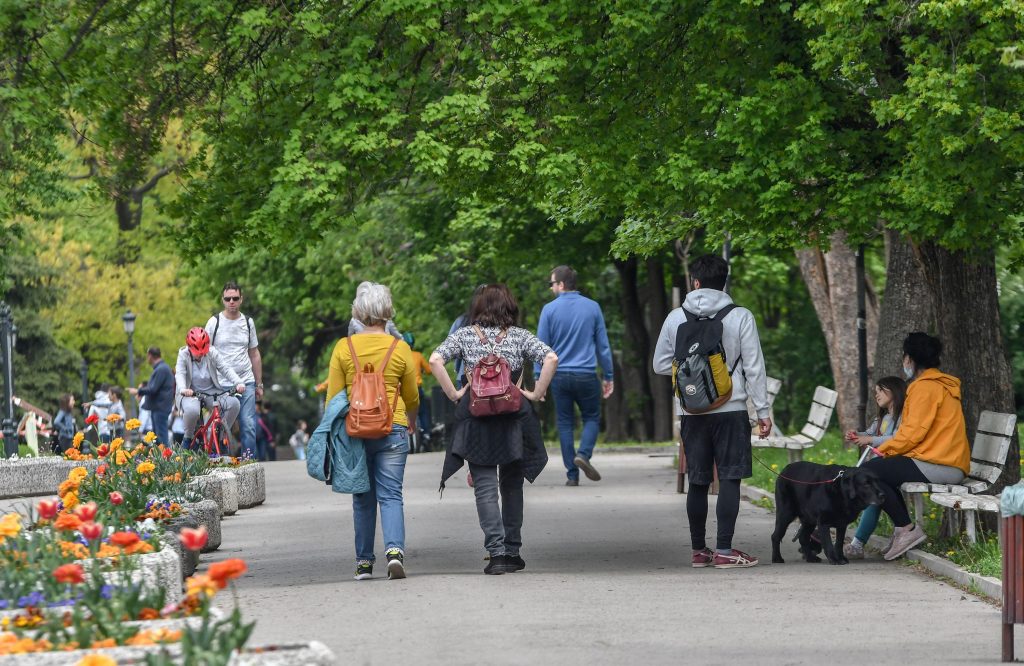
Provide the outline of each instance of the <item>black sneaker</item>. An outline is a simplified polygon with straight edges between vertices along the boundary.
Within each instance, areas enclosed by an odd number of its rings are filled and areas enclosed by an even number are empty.
[[[510,573],[511,572],[515,572],[523,570],[525,567],[525,562],[520,555],[516,555],[512,556],[506,556]]]
[[[372,578],[373,562],[366,560],[358,560],[357,563],[355,575],[355,580],[364,580]]]
[[[565,482],[565,486],[568,486],[575,487],[579,485],[579,480],[570,478]]]
[[[601,480],[601,475],[593,466],[590,461],[590,460],[580,455],[576,455],[574,459],[574,463],[578,468],[584,472],[588,479],[595,482]]]
[[[489,563],[485,566],[484,573],[490,575],[499,575],[512,572],[516,569],[512,568],[514,565],[510,564],[508,556],[504,555],[491,556]]]
[[[406,573],[404,567],[404,554],[402,550],[398,548],[393,548],[386,551],[388,579],[402,579],[406,577]]]

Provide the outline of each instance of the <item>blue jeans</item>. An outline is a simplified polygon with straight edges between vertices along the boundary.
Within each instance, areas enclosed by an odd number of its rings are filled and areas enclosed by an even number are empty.
[[[861,542],[866,544],[876,528],[881,512],[881,506],[877,505],[870,505],[863,511],[855,536]]]
[[[245,383],[245,391],[238,398],[240,404],[239,427],[242,456],[247,454],[253,458],[257,457],[256,431],[257,425],[255,382]]]
[[[575,466],[574,459],[577,454],[589,460],[593,453],[599,431],[600,407],[602,392],[601,382],[595,373],[580,373],[556,372],[551,385],[552,396],[555,402],[556,418],[563,460],[569,479],[579,479],[579,469]],[[579,406],[583,425],[578,452],[575,448],[575,417],[574,404]]]
[[[375,440],[363,440],[366,455],[370,486],[370,491],[353,495],[353,514],[356,560],[375,561],[374,546],[378,503],[380,508],[381,525],[385,549],[398,548],[404,551],[405,541],[403,498],[403,484],[405,465],[409,450],[408,432],[406,426],[394,425],[391,435]]]
[[[168,434],[168,422],[170,414],[170,410],[165,412],[151,411],[151,427],[157,438],[157,441],[167,446],[171,446],[171,441]]]

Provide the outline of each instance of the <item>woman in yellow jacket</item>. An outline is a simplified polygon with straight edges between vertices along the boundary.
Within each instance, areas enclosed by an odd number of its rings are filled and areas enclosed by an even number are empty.
[[[374,283],[365,283],[360,286],[352,306],[352,316],[365,326],[361,331],[338,342],[331,356],[326,403],[345,388],[351,397],[356,365],[352,357],[353,348],[360,365],[371,364],[383,375],[389,403],[395,405],[392,433],[379,439],[363,439],[370,486],[370,491],[353,495],[353,515],[356,557],[356,581],[371,578],[375,560],[374,549],[378,504],[389,579],[405,578],[404,550],[405,544],[403,497],[404,468],[409,450],[408,425],[415,416],[419,401],[415,369],[409,345],[386,332],[385,327],[394,314],[391,293],[386,286]],[[390,353],[386,366],[381,366]]]
[[[904,373],[909,381],[900,427],[892,438],[879,447],[882,456],[865,463],[864,467],[872,470],[879,476],[885,496],[883,508],[895,525],[892,543],[883,554],[886,560],[894,560],[925,540],[926,535],[919,525],[912,524],[906,504],[899,489],[902,483],[911,482],[954,484],[960,482],[970,470],[970,453],[961,401],[960,380],[938,370],[942,348],[941,340],[921,332],[913,332],[903,342],[904,358]]]

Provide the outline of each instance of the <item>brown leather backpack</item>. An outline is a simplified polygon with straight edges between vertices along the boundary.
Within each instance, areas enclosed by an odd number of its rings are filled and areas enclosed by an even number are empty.
[[[518,386],[511,381],[511,371],[507,360],[499,355],[496,348],[505,338],[506,332],[502,331],[493,342],[489,341],[479,326],[473,326],[482,344],[490,345],[492,351],[481,360],[472,370],[470,381],[470,398],[469,409],[472,417],[484,417],[518,412],[521,405],[522,395]]]
[[[346,421],[346,431],[350,436],[365,439],[378,439],[389,435],[392,431],[394,415],[399,396],[399,389],[397,386],[393,405],[388,403],[386,386],[383,373],[399,341],[394,340],[382,362],[378,372],[371,363],[366,363],[362,368],[350,336],[347,340],[355,370],[355,376],[349,396],[349,409]]]

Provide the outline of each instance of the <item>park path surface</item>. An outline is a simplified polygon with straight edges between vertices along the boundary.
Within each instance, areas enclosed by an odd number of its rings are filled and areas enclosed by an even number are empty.
[[[871,559],[841,567],[800,563],[795,544],[785,541],[786,565],[770,565],[771,512],[743,502],[734,547],[760,556],[763,564],[746,570],[691,569],[683,496],[676,494],[671,458],[634,454],[604,454],[599,450],[594,460],[605,480],[565,488],[560,462],[554,458],[534,486],[527,485],[523,553],[526,571],[500,576],[483,576],[483,551],[472,492],[459,471],[440,500],[437,492],[442,453],[410,455],[406,472],[407,580],[388,581],[380,564],[373,580],[354,582],[351,501],[307,477],[303,463],[292,461],[267,464],[267,503],[224,519],[222,549],[202,560],[244,557],[250,568],[237,587],[246,618],[258,621],[251,644],[322,640],[336,653],[340,664],[769,664],[938,664],[991,663],[999,660],[1000,613],[994,606],[901,564]],[[384,559],[378,536],[378,563]]]

